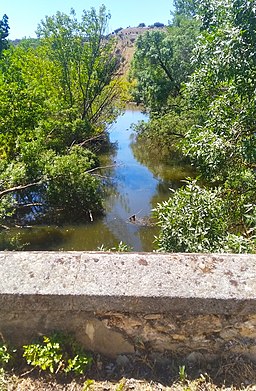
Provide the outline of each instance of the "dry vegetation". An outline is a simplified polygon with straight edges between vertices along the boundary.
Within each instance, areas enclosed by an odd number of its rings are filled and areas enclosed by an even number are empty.
[[[239,387],[234,386],[216,385],[212,381],[201,378],[191,381],[187,381],[186,383],[180,382],[176,382],[169,386],[166,386],[159,382],[139,380],[134,378],[128,379],[124,378],[117,382],[113,381],[99,381],[89,380],[83,381],[73,380],[67,383],[62,383],[50,378],[40,378],[34,379],[30,377],[28,378],[21,378],[13,376],[0,384],[0,391],[15,391],[13,390],[22,391],[90,391],[127,391],[131,390],[138,391],[204,391],[235,391],[240,390],[251,391],[256,390],[256,385],[243,386]]]
[[[127,391],[131,390],[146,391],[156,391],[160,390],[165,391],[216,391],[221,390],[229,391],[244,390],[249,391],[256,390],[256,365],[239,356],[222,359],[210,364],[204,363],[198,363],[193,366],[187,366],[183,374],[182,372],[179,360],[162,357],[162,361],[156,362],[146,356],[137,358],[125,356],[122,355],[116,360],[111,361],[98,356],[94,358],[94,363],[91,369],[86,376],[80,377],[69,376],[58,373],[54,375],[36,371],[36,369],[32,370],[28,367],[13,373],[4,373],[0,374],[0,391],[41,391],[96,391],[100,390],[104,391]]]

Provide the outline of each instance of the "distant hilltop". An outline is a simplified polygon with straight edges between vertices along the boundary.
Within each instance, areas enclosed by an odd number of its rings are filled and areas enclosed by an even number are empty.
[[[154,29],[162,29],[166,27],[163,23],[157,22],[152,25],[146,26],[145,23],[141,23],[136,27],[130,27],[130,26],[125,28],[121,27],[114,30],[111,35],[116,35],[120,37],[123,36],[130,36],[130,38],[136,38],[136,36],[141,34],[145,32],[146,31]]]
[[[168,28],[162,23],[157,22],[152,25],[147,26],[143,23],[139,23],[138,27],[130,27],[123,28],[121,27],[113,31],[109,36],[113,36],[117,38],[117,52],[121,54],[123,59],[119,73],[121,75],[128,75],[129,70],[130,66],[135,50],[135,43],[137,38],[141,35],[148,31],[159,30]]]
[[[167,27],[167,26],[162,23],[158,22],[155,22],[154,24],[147,26],[146,27],[145,23],[141,23],[136,27],[131,27],[129,26],[125,28],[121,27],[120,27],[116,29],[111,33],[107,35],[108,37],[112,35],[122,39],[125,38],[131,42],[132,43],[134,43],[137,37],[145,32],[149,30],[160,29]],[[16,46],[24,39],[29,39],[31,44],[34,40],[35,46],[38,39],[39,38],[27,38],[25,37],[21,39],[19,38],[11,40],[9,41],[15,46]]]

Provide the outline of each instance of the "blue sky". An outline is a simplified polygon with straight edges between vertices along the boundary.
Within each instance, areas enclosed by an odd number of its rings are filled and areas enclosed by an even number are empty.
[[[172,0],[105,0],[41,0],[7,0],[9,1],[0,0],[0,20],[5,13],[9,18],[10,31],[9,38],[11,39],[27,37],[35,37],[35,31],[39,22],[47,15],[49,16],[53,15],[58,11],[69,13],[70,9],[75,8],[78,18],[84,8],[87,10],[93,7],[98,8],[101,4],[105,5],[112,16],[109,25],[110,32],[119,27],[136,26],[143,21],[147,25],[159,22],[167,24],[171,18],[170,11],[173,9],[172,4]]]

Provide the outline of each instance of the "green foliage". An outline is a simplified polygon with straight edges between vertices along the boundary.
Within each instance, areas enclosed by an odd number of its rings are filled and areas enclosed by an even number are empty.
[[[180,141],[184,138],[185,133],[189,130],[194,123],[196,117],[194,112],[187,109],[184,100],[180,97],[168,99],[168,110],[161,115],[152,117],[148,122],[142,121],[135,125],[133,127],[137,134],[137,137],[145,142],[148,141],[158,146],[159,150],[168,150],[169,152],[178,149]]]
[[[84,386],[82,391],[84,391],[93,390],[94,382],[95,384],[94,380],[88,379],[84,382]]]
[[[58,12],[54,17],[47,17],[38,28],[39,38],[35,46],[24,40],[23,44],[4,52],[0,65],[0,127],[2,156],[12,157],[19,152],[16,148],[16,138],[22,135],[24,140],[30,140],[36,136],[39,130],[44,132],[45,137],[49,137],[48,142],[58,148],[62,148],[73,143],[80,143],[95,133],[104,131],[107,124],[114,120],[118,112],[116,108],[122,94],[120,93],[121,85],[116,78],[116,73],[119,66],[120,58],[115,53],[115,44],[113,40],[106,40],[104,36],[110,16],[106,12],[105,7],[101,7],[98,14],[95,9],[83,13],[81,23],[77,20],[74,12],[69,16]]]
[[[12,358],[12,353],[15,351],[10,352],[10,351],[6,345],[5,344],[1,344],[3,345],[0,345],[0,368],[4,368],[9,363]]]
[[[10,195],[5,196],[0,199],[0,218],[2,223],[3,223],[14,215],[15,211],[16,203],[17,205],[16,201],[13,196],[9,194]]]
[[[132,248],[125,243],[121,241],[120,241],[117,246],[111,248],[111,251],[124,252],[128,252],[132,251]]]
[[[71,221],[77,220],[84,221],[89,219],[91,215],[102,212],[102,194],[100,181],[95,177],[93,172],[98,164],[98,159],[92,152],[79,146],[74,146],[64,154],[59,155],[55,151],[45,148],[41,141],[39,140],[32,142],[23,143],[22,153],[19,157],[20,161],[12,162],[4,165],[2,173],[0,171],[0,184],[3,189],[10,188],[30,181],[36,185],[28,188],[21,189],[6,195],[0,198],[0,218],[7,220],[13,215],[17,218],[24,214],[24,210],[36,219],[49,218],[53,218],[55,222],[66,220]]]
[[[161,248],[166,251],[212,251],[255,252],[255,210],[256,200],[255,195],[256,179],[255,175],[256,155],[255,116],[256,62],[255,51],[256,37],[255,30],[256,18],[254,1],[234,0],[211,0],[206,3],[198,2],[197,10],[201,26],[201,34],[194,50],[194,58],[195,70],[184,88],[184,94],[189,110],[195,113],[192,125],[186,131],[182,143],[182,150],[189,157],[200,173],[203,180],[208,182],[209,189],[190,184],[173,195],[168,202],[158,207],[157,211],[161,227],[159,242]]]
[[[67,336],[60,333],[55,333],[49,337],[44,336],[42,342],[23,346],[24,351],[23,355],[29,365],[37,367],[44,371],[48,370],[52,373],[56,373],[60,371],[67,373],[72,372],[76,374],[83,374],[89,367],[93,359],[81,349],[71,336]]]
[[[191,59],[192,50],[195,44],[195,40],[198,33],[198,25],[197,21],[184,17],[180,17],[173,25],[166,30],[147,31],[146,33],[138,37],[136,44],[136,51],[133,59],[131,75],[136,81],[135,88],[133,93],[134,97],[137,102],[142,102],[150,111],[159,113],[168,107],[168,98],[172,96],[176,97],[180,92],[181,84],[186,80],[193,70],[193,66]]]
[[[69,154],[60,156],[53,156],[47,163],[45,169],[45,173],[47,180],[44,192],[46,203],[50,205],[55,211],[65,209],[65,217],[73,220],[79,217],[89,219],[89,215],[93,213],[99,213],[102,209],[102,199],[99,180],[95,177],[89,171],[95,168],[97,163],[96,157],[93,153],[78,146],[71,148]]]
[[[59,89],[59,96],[65,109],[72,109],[76,116],[97,130],[103,130],[107,122],[111,122],[115,117],[114,101],[116,100],[120,92],[119,85],[115,77],[119,64],[120,58],[114,54],[114,48],[115,42],[111,39],[105,39],[107,26],[110,15],[106,13],[106,7],[101,5],[98,14],[94,8],[89,11],[83,11],[80,23],[77,19],[73,9],[69,15],[59,12],[54,16],[50,17],[46,17],[45,21],[41,21],[37,32],[47,53],[48,58],[53,62],[56,68],[55,78],[57,78]]]
[[[115,390],[116,391],[121,391],[125,390],[126,386],[125,384],[125,380],[123,379],[116,385]]]
[[[73,372],[80,375],[84,374],[85,372],[89,367],[92,361],[92,358],[86,354],[84,353],[80,353],[71,359],[68,359],[68,364],[65,370],[66,373]]]
[[[24,37],[26,38],[19,39],[17,43],[14,43],[14,46],[17,46],[22,47],[27,49],[32,48],[36,48],[40,46],[40,40],[37,38],[28,38]]]
[[[171,89],[177,92],[177,88],[170,65],[170,59],[172,58],[173,52],[171,42],[166,32],[162,31],[147,31],[146,33],[138,37],[136,44],[136,50],[133,61],[133,70],[132,77],[135,77],[137,81],[136,88],[134,93],[135,99],[139,102],[143,102],[145,105],[150,107],[152,111],[158,111],[165,103]]]
[[[179,380],[184,383],[186,381],[187,377],[186,369],[185,365],[181,365],[183,366],[179,366]]]
[[[29,141],[36,136],[39,123],[42,119],[49,118],[50,112],[52,115],[58,99],[54,85],[54,66],[49,61],[45,61],[42,57],[42,50],[28,49],[17,47],[9,50],[5,52],[0,63],[0,118],[1,156],[10,159],[15,157],[19,153],[20,141],[17,146],[17,139],[24,141]]]
[[[195,16],[197,8],[197,0],[174,0],[173,3],[175,10],[175,17],[179,16],[180,15],[190,16],[191,17]]]
[[[27,243],[22,242],[22,235],[19,233],[16,234],[10,233],[8,229],[7,230],[5,226],[2,226],[3,229],[1,230],[0,235],[0,251],[21,251],[25,249],[27,245]]]
[[[223,196],[222,189],[218,188],[210,190],[199,186],[196,181],[191,181],[184,187],[174,192],[172,197],[168,200],[157,206],[155,213],[158,219],[161,230],[159,237],[157,241],[161,251],[174,252],[252,252],[255,247],[255,238],[248,239],[246,236],[232,232],[232,223],[234,215],[230,209],[232,204],[230,200]]]
[[[117,117],[121,85],[116,77],[120,59],[115,50],[115,41],[104,38],[110,16],[103,5],[98,12],[93,8],[89,11],[84,11],[79,22],[73,9],[69,15],[58,12],[55,16],[47,17],[38,27],[38,40],[24,40],[18,45],[3,51],[0,61],[0,218],[1,222],[11,221],[26,222],[26,219],[42,221],[55,213],[55,222],[73,219],[85,220],[102,211],[102,195],[100,183],[95,171],[99,162],[95,155],[83,146],[92,145],[94,138],[106,130],[107,125]],[[88,144],[87,139],[93,140]]]
[[[196,48],[196,54],[197,68],[187,86],[186,94],[191,105],[202,111],[201,121],[187,133],[184,144],[184,151],[199,165],[202,172],[211,180],[224,180],[238,170],[242,170],[246,167],[253,169],[256,161],[255,148],[256,144],[255,131],[255,104],[254,99],[256,84],[255,45],[256,41],[255,28],[255,9],[252,2],[224,0],[217,2],[212,0],[206,8],[202,5],[200,11],[204,30]]]
[[[26,360],[29,365],[36,366],[43,370],[48,370],[53,374],[57,369],[63,365],[62,360],[62,351],[59,342],[56,342],[47,337],[43,337],[43,344],[38,344],[24,345],[23,347],[24,351],[23,356]]]

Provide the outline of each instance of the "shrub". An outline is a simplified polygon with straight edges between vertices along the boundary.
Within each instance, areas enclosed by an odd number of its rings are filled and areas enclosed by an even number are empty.
[[[92,361],[92,359],[76,342],[71,336],[64,335],[61,333],[53,333],[50,337],[44,336],[42,341],[38,343],[23,346],[24,351],[23,356],[26,360],[28,364],[39,368],[42,370],[48,370],[52,373],[56,373],[60,371],[67,373],[72,372],[76,374],[83,374],[89,367]]]
[[[154,211],[161,229],[157,242],[161,251],[172,252],[252,252],[254,244],[252,240],[248,239],[242,235],[237,236],[234,232],[230,232],[230,221],[231,217],[229,201],[224,199],[220,188],[212,189],[201,188],[194,179],[194,181],[188,181],[186,186],[174,192],[172,197],[169,200],[157,205],[157,207]]]

